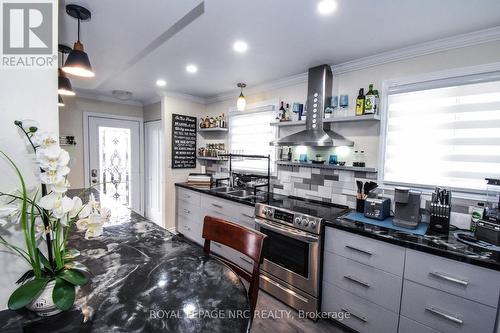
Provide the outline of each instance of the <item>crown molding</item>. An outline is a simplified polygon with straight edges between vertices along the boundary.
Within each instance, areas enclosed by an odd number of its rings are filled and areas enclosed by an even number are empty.
[[[207,99],[203,97],[188,94],[176,92],[163,91],[158,93],[159,95],[159,99],[155,99],[153,103],[160,101],[162,97],[170,97],[176,99],[184,100],[193,102],[205,105],[207,104]]]
[[[88,91],[84,91],[77,89],[75,89],[76,95],[75,97],[89,99],[103,102],[107,102],[125,105],[138,106],[142,107],[143,103],[137,100],[132,99],[128,100],[120,100],[116,98],[110,96],[94,93]]]
[[[500,40],[500,26],[496,27],[450,37],[422,43],[407,47],[384,52],[374,55],[361,58],[336,65],[332,65],[332,71],[336,74],[341,74],[371,67],[392,62],[399,61],[421,56],[474,45]]]
[[[476,45],[500,40],[500,26],[495,27],[427,42],[422,43],[411,46],[384,52],[331,66],[333,73],[337,75],[349,72],[368,68],[392,62],[404,60],[426,55],[464,47]],[[281,79],[258,85],[245,90],[245,94],[254,94],[307,82],[307,73],[302,73]],[[213,96],[206,99],[206,103],[210,104],[236,98],[239,92],[238,88],[230,91]]]
[[[291,76],[281,79],[258,85],[251,88],[245,88],[245,94],[249,95],[271,90],[282,88],[307,82],[307,72]],[[239,89],[235,89],[206,99],[207,104],[210,104],[231,99],[236,99],[239,93]]]

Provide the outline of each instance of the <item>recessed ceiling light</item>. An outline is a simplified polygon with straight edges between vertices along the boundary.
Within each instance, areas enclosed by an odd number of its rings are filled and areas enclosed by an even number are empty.
[[[193,64],[190,64],[186,66],[186,71],[190,73],[196,73],[198,71],[198,67],[197,66]]]
[[[331,14],[335,11],[337,7],[337,3],[333,0],[323,0],[319,2],[317,6],[318,12],[323,15],[327,15]]]
[[[165,87],[167,83],[166,81],[162,79],[158,79],[156,82],[156,85],[159,87]]]
[[[247,43],[239,40],[234,43],[233,46],[234,51],[238,52],[239,53],[243,53],[247,51],[248,47]]]

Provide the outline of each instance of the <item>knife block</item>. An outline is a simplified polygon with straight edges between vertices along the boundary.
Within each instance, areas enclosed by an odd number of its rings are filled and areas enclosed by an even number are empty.
[[[435,203],[431,203],[430,208],[430,214],[431,212],[430,219],[429,230],[435,233],[444,234],[448,235],[450,226],[451,206],[442,204]]]

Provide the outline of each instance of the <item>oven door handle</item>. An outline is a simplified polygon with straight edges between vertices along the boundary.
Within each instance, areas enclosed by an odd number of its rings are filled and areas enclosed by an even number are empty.
[[[269,229],[277,233],[281,234],[285,236],[291,237],[297,240],[303,241],[309,243],[315,243],[319,241],[319,237],[311,235],[305,232],[288,230],[276,226],[266,222],[263,220],[259,219],[255,219],[255,222],[259,225]]]

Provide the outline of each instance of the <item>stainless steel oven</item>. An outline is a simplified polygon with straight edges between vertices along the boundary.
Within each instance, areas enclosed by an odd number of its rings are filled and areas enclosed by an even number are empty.
[[[267,235],[263,253],[264,259],[261,268],[261,288],[297,310],[316,311],[318,307],[320,275],[321,245],[321,218],[261,204],[257,204],[256,209],[256,229]]]

